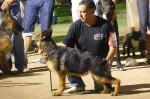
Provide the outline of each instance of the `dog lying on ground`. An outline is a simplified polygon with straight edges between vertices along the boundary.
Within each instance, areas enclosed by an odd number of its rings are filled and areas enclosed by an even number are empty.
[[[124,36],[123,41],[123,55],[125,55],[126,53],[125,47],[127,46],[127,53],[127,57],[130,57],[130,49],[132,49],[133,56],[136,56],[134,49],[137,48],[141,49],[140,48],[140,46],[139,45],[141,40],[142,34],[141,33],[137,31],[133,31],[132,33],[128,33]],[[142,52],[140,51],[141,52],[141,56],[142,56]]]
[[[118,37],[119,37],[118,25],[115,12],[115,5],[113,1],[111,0],[99,0],[97,4],[96,3],[96,8],[99,16],[108,20],[112,26],[114,31],[115,31],[117,38],[117,50],[116,54],[117,66],[118,70],[123,71],[124,70],[122,65],[121,64],[120,56],[119,47],[119,41]]]
[[[1,20],[0,27],[0,71],[1,69],[3,73],[6,74],[14,74],[12,73],[7,60],[6,59],[6,54],[11,51],[12,47],[11,37],[13,33],[18,34],[20,30],[21,31],[24,29],[19,25],[18,21],[11,16],[8,10],[4,11],[2,11],[2,16],[1,16],[2,18],[0,20]]]
[[[61,95],[65,88],[65,83],[66,75],[71,75],[82,76],[86,75],[90,73],[94,81],[102,85],[103,87],[103,91],[102,89],[101,93],[107,93],[108,91],[107,86],[106,88],[106,83],[109,83],[114,84],[115,90],[114,88],[114,92],[111,93],[112,96],[116,96],[118,94],[120,87],[120,80],[111,76],[109,72],[106,68],[108,66],[108,62],[106,60],[102,60],[101,58],[97,56],[93,56],[90,52],[85,51],[85,52],[75,48],[71,48],[63,46],[57,46],[51,38],[52,32],[52,30],[51,29],[43,31],[41,34],[40,34],[36,36],[35,41],[35,42],[37,45],[38,49],[38,53],[41,55],[47,55],[48,57],[47,63],[46,64],[50,71],[54,72],[58,77],[58,89],[53,91],[52,94],[52,95],[57,96]]]

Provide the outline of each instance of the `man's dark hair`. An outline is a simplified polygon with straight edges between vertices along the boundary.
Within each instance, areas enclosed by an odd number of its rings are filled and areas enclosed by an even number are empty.
[[[78,4],[81,5],[85,5],[86,7],[86,8],[90,9],[95,8],[96,10],[96,8],[95,4],[93,0],[83,0]]]

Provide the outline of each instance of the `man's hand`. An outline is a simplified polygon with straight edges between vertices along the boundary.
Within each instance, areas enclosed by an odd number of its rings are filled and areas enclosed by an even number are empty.
[[[4,1],[1,7],[2,10],[6,10],[9,9],[9,8],[11,4],[10,2]]]
[[[108,71],[110,71],[110,68],[109,61],[106,60],[106,59],[102,59],[108,62],[107,63],[106,62],[105,69]]]
[[[17,0],[5,0],[1,6],[2,11],[3,10],[5,10],[9,9],[10,5]]]

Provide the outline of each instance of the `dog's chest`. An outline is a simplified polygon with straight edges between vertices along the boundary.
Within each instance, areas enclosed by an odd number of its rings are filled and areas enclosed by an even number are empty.
[[[139,41],[135,41],[134,39],[131,39],[131,43],[134,48],[137,48],[139,45]]]

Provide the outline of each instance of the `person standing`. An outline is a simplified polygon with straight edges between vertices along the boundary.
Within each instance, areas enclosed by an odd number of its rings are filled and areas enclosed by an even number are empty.
[[[40,22],[41,28],[41,32],[50,28],[52,24],[53,13],[54,7],[54,1],[56,0],[27,0],[25,5],[24,14],[24,20],[23,22],[24,30],[22,34],[24,41],[24,47],[25,45],[24,51],[26,59],[27,58],[27,54],[32,38],[33,33],[34,35],[34,28],[36,21],[38,13],[40,16],[39,20]],[[45,63],[45,61],[43,59],[39,62]]]
[[[20,30],[20,34],[18,35],[17,35],[14,33],[13,32],[12,39],[12,43],[15,61],[15,66],[17,70],[18,68],[18,72],[24,73],[25,72],[30,72],[30,69],[27,68],[27,65],[24,54],[24,44],[21,31]],[[20,24],[21,26],[22,24],[22,22],[20,6],[19,0],[0,0],[1,8],[1,10],[7,10],[8,8],[11,14]],[[10,53],[9,52],[6,56],[6,58],[8,62],[11,69],[12,69],[12,61]],[[0,17],[1,15],[1,11],[0,12]]]

